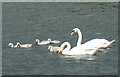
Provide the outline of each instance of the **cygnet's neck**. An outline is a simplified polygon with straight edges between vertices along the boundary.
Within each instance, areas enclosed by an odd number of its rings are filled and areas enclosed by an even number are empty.
[[[15,47],[14,46],[11,42],[11,47]]]

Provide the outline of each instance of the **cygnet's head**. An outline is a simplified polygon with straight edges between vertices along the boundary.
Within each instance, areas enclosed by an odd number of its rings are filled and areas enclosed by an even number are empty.
[[[54,46],[48,46],[48,50],[52,48]]]
[[[14,44],[10,43],[9,42],[8,46],[12,46]]]
[[[16,45],[20,45],[20,43],[18,41]]]
[[[47,41],[51,41],[51,39],[49,37]]]
[[[72,35],[78,32],[79,31],[81,30],[78,28],[74,28],[71,33],[71,35]]]

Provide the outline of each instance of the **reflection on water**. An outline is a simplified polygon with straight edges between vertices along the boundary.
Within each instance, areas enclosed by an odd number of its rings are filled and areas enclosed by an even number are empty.
[[[68,60],[77,60],[75,61],[80,60],[78,61],[83,60],[94,60],[95,58],[95,56],[89,55],[83,55],[71,56],[63,55],[65,56],[61,56],[63,59]]]

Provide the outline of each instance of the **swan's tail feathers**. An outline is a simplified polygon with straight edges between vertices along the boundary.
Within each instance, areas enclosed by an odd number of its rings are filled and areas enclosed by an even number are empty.
[[[112,40],[111,43],[115,42],[115,40]]]
[[[115,43],[115,40],[110,41],[107,45],[106,48],[110,46],[114,41]]]
[[[104,46],[103,49],[99,48],[96,48],[96,50],[93,55],[96,55],[96,53],[102,50],[103,52],[104,50],[104,48],[109,48],[112,43],[116,41],[114,40],[111,41]]]

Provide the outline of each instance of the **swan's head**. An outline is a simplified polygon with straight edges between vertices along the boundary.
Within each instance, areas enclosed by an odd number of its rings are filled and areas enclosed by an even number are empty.
[[[78,32],[79,31],[81,30],[78,28],[74,28],[71,33],[71,35],[72,35]]]

